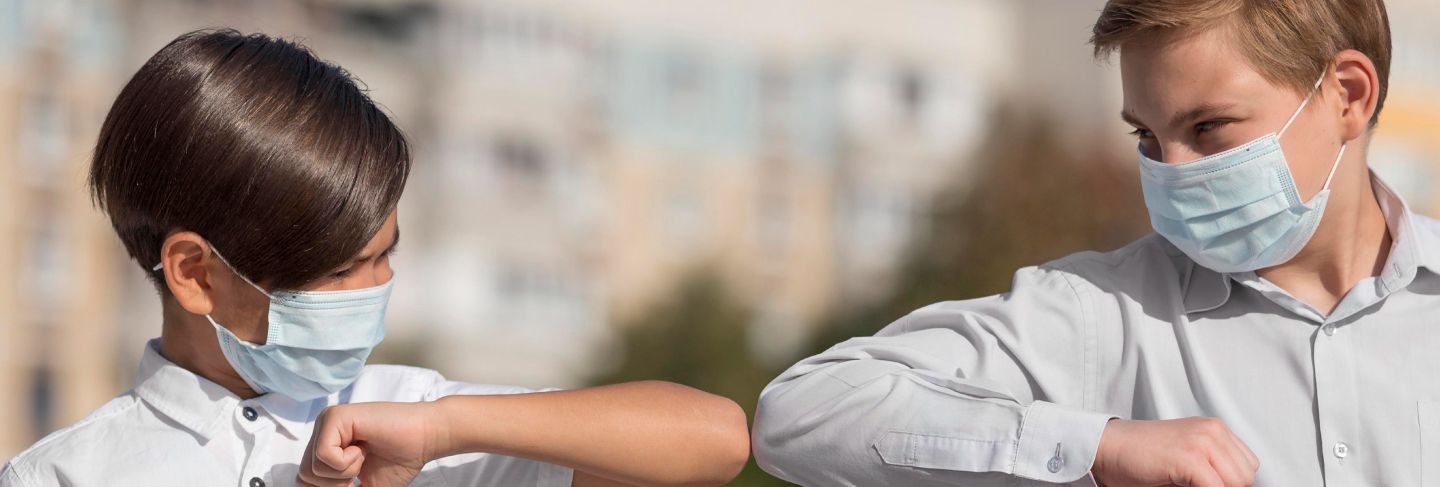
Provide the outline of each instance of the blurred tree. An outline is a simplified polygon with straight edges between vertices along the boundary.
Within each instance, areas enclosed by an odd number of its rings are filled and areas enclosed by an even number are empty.
[[[1125,164],[1125,156],[1091,147],[1068,147],[1061,144],[1046,121],[1003,114],[992,125],[994,134],[975,156],[977,165],[970,181],[955,180],[934,202],[901,264],[888,296],[872,302],[837,309],[816,327],[807,353],[817,353],[850,337],[872,335],[881,328],[913,310],[935,302],[986,296],[1007,291],[1014,272],[1021,267],[1040,264],[1082,250],[1109,250],[1123,245],[1151,231],[1134,164]]]
[[[748,418],[753,418],[754,409],[760,390],[781,371],[766,365],[749,350],[748,334],[754,315],[750,307],[729,291],[718,273],[706,266],[689,274],[680,284],[672,296],[631,320],[621,321],[620,353],[623,358],[612,371],[593,378],[590,382],[596,384],[652,379],[676,382],[732,399],[744,408]],[[732,485],[753,486],[790,485],[761,471],[752,459]]]
[[[1134,167],[1118,162],[1113,155],[1086,148],[1063,147],[1045,125],[1002,115],[993,125],[995,137],[976,154],[975,177],[967,181],[955,178],[950,190],[937,199],[903,260],[890,294],[871,303],[839,307],[817,325],[809,343],[796,360],[854,336],[870,335],[911,310],[938,301],[1004,293],[1015,270],[1081,250],[1116,248],[1149,231]],[[614,370],[591,379],[595,384],[647,379],[669,380],[735,399],[752,418],[759,391],[780,372],[750,352],[747,336],[753,316],[750,307],[731,293],[717,273],[704,267],[684,280],[675,293],[646,312],[621,324],[620,361]],[[760,471],[752,461],[732,486],[789,485]]]

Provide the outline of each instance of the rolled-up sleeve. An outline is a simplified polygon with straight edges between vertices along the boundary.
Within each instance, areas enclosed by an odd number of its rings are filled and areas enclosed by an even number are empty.
[[[1088,473],[1106,421],[1116,416],[1096,411],[1096,332],[1085,290],[1075,275],[1058,269],[1030,267],[1017,272],[1010,293],[971,300],[939,303],[917,310],[886,327],[875,336],[851,339],[791,367],[763,390],[756,414],[753,443],[757,460],[766,471],[790,481],[807,485],[1013,485],[1017,477],[1047,484],[1095,485]]]

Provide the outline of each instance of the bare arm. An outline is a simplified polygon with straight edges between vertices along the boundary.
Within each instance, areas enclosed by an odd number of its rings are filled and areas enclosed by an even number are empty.
[[[574,468],[576,486],[639,485],[721,485],[736,476],[749,455],[748,434],[744,414],[733,401],[680,385],[653,380],[568,391],[486,396],[450,396],[426,403],[368,403],[334,406],[321,415],[301,466],[301,481],[310,485],[348,485],[349,479],[359,477],[366,486],[406,485],[429,460],[457,454],[479,452],[527,458]]]
[[[447,421],[450,436],[441,449],[444,455],[472,452],[489,452],[564,465],[601,478],[642,485],[721,485],[737,475],[749,455],[748,431],[743,411],[733,401],[675,384],[655,381],[628,383],[579,390],[499,396],[449,396],[436,402]]]

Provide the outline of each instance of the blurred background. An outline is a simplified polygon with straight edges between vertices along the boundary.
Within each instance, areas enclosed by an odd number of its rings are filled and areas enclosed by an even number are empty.
[[[144,341],[159,334],[159,298],[85,195],[83,176],[100,123],[119,89],[148,57],[179,33],[221,25],[296,39],[357,76],[411,137],[418,160],[400,210],[406,241],[393,262],[398,271],[387,336],[372,361],[432,367],[457,380],[553,388],[649,378],[677,381],[731,397],[751,412],[760,389],[787,365],[851,336],[870,334],[908,311],[931,302],[1004,292],[1013,270],[1080,250],[1115,248],[1149,231],[1135,176],[1134,144],[1117,115],[1121,100],[1116,67],[1093,61],[1085,41],[1102,0],[0,0],[0,460],[129,389]],[[1371,152],[1373,164],[1423,214],[1440,206],[1440,35],[1440,4],[1432,0],[1389,0],[1396,50],[1389,101]],[[751,465],[735,485],[778,485]]]

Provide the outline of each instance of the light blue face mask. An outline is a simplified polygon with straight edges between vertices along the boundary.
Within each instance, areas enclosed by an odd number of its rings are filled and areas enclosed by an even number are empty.
[[[205,315],[215,329],[222,350],[227,360],[247,384],[259,393],[276,393],[301,401],[327,396],[352,384],[359,375],[370,353],[384,339],[384,318],[393,279],[381,285],[365,289],[319,292],[285,291],[267,292],[241,274],[216,251],[216,256],[247,283],[269,298],[268,329],[265,344],[259,345],[244,341],[216,322],[210,314]],[[154,270],[160,270],[164,263],[155,265]]]
[[[1280,137],[1302,111],[1320,85],[1323,76],[1280,130],[1240,146],[1186,163],[1166,164],[1139,154],[1142,191],[1154,229],[1197,263],[1218,272],[1245,272],[1278,265],[1290,260],[1307,244],[1320,222],[1330,193],[1330,184],[1346,148],[1344,143],[1322,188],[1308,203],[1302,200],[1279,142]]]

